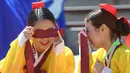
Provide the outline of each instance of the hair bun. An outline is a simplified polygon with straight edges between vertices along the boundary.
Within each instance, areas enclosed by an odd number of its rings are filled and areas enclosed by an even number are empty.
[[[32,6],[33,11],[35,9],[44,7],[44,2],[42,1],[40,2],[34,2],[33,1]]]
[[[117,20],[116,25],[117,31],[121,34],[119,35],[126,36],[130,33],[130,26],[127,19],[124,17],[119,17]]]

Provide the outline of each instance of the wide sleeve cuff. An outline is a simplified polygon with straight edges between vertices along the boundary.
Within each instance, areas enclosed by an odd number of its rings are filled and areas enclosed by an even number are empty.
[[[21,48],[27,40],[24,35],[23,30],[18,36],[18,42],[20,46]]]
[[[63,52],[64,52],[64,40],[54,48],[54,51],[57,56],[58,55]]]

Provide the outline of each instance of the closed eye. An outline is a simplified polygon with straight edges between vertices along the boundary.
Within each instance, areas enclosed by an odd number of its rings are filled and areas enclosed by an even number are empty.
[[[51,30],[55,28],[48,28],[47,30],[50,30],[51,29]]]
[[[89,32],[87,27],[86,29],[85,27],[84,31],[87,32]]]

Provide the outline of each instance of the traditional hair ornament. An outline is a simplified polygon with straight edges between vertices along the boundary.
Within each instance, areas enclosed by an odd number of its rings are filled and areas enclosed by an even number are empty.
[[[129,24],[127,19],[126,18],[122,16],[123,17],[119,17],[117,20],[117,21],[116,25],[117,23],[116,27],[118,31],[118,33],[119,31],[121,35],[126,36],[130,33],[130,24]]]
[[[115,16],[115,18],[117,14],[116,9],[115,7],[109,4],[102,3],[98,6],[101,6],[99,7],[109,12]]]
[[[34,2],[33,1],[32,6],[33,11],[35,9],[44,7],[44,2],[42,1],[40,2]]]

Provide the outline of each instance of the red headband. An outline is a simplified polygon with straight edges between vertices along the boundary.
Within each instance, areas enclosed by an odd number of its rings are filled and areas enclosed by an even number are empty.
[[[58,35],[57,31],[59,30],[59,31],[62,37],[64,33],[64,29],[61,28],[59,29],[58,30],[57,29],[53,29],[43,30],[37,29],[39,30],[35,30],[35,35],[34,33],[33,37],[38,38],[43,38],[54,37],[58,36]]]
[[[33,1],[32,6],[33,11],[34,9],[44,7],[44,2],[34,2]]]

